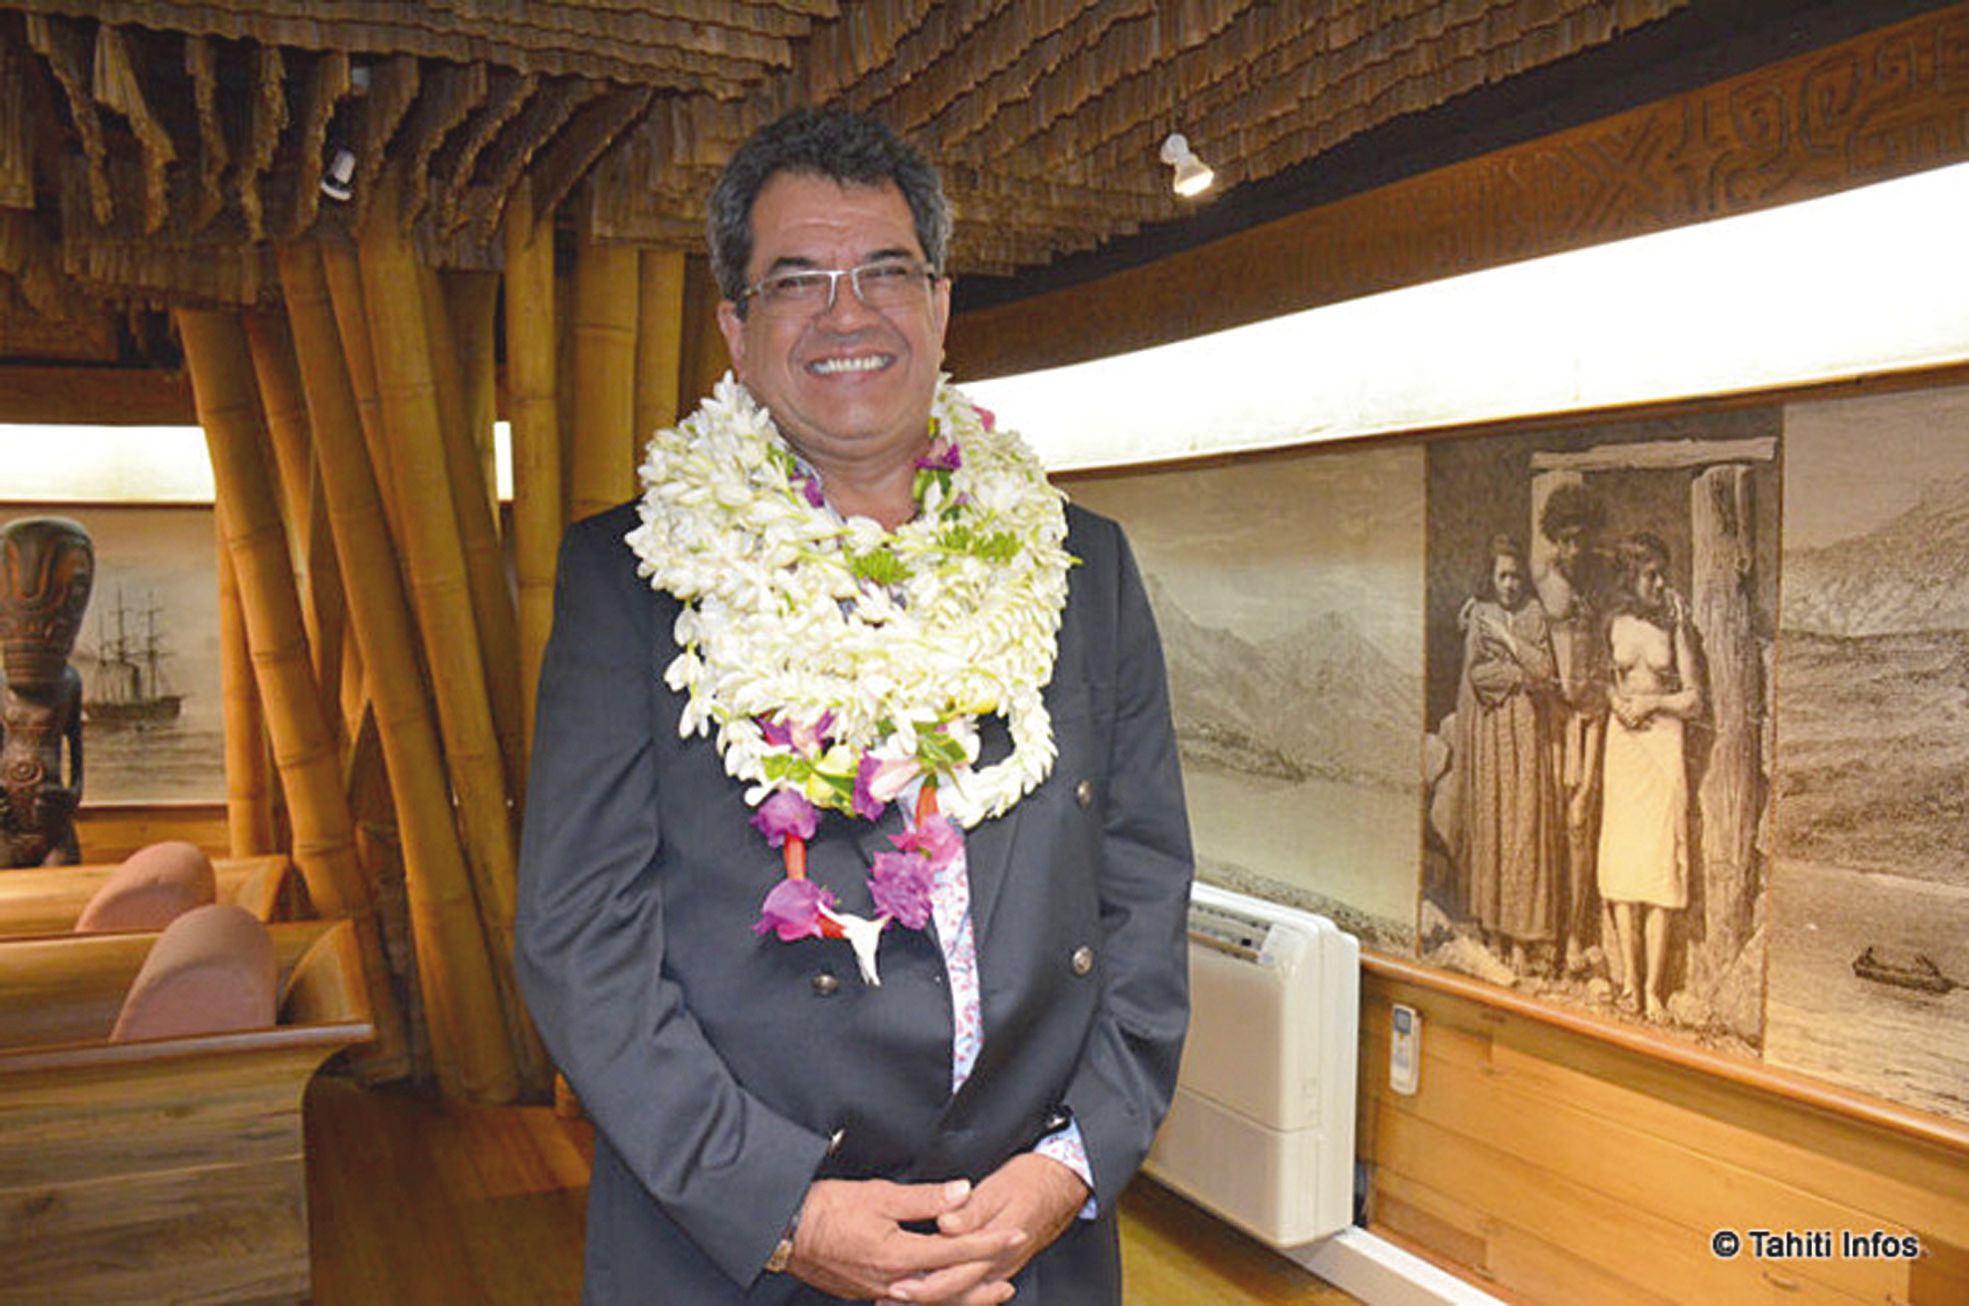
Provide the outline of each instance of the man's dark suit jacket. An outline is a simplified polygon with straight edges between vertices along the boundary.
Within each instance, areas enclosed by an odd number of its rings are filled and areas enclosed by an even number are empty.
[[[520,871],[517,960],[525,995],[544,1040],[597,1126],[584,1300],[591,1303],[819,1302],[833,1299],[762,1267],[815,1177],[978,1180],[1035,1141],[1062,1107],[1078,1122],[1092,1164],[1099,1217],[1079,1221],[1018,1276],[1019,1301],[1054,1306],[1119,1301],[1115,1207],[1169,1103],[1187,1018],[1185,929],[1191,854],[1159,642],[1127,542],[1115,524],[1070,506],[1067,547],[1076,556],[1048,701],[1060,755],[1048,780],[1005,815],[967,832],[967,855],[982,988],[984,1045],[967,1083],[951,1095],[952,1018],[943,961],[933,932],[890,928],[880,946],[881,987],[864,987],[844,941],[756,939],[750,927],[782,870],[709,739],[677,736],[682,697],[663,685],[679,603],[641,580],[624,537],[638,522],[631,504],[573,526],[561,550],[554,627],[542,675]],[[827,812],[809,848],[809,873],[850,911],[869,916],[868,862],[902,826],[894,808],[875,828]],[[1010,750],[1002,721],[983,722],[984,764]]]

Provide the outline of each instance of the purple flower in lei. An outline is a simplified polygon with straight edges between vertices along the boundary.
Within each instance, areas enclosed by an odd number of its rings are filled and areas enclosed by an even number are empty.
[[[752,928],[755,935],[776,934],[780,941],[791,942],[802,938],[823,936],[822,909],[832,909],[835,899],[831,892],[808,879],[787,879],[780,881],[767,895],[762,905],[761,916]]]
[[[940,435],[932,439],[927,453],[916,460],[915,466],[921,470],[954,472],[962,466],[961,450],[955,442]]]
[[[835,715],[832,709],[827,709],[810,727],[796,722],[790,724],[782,717],[759,716],[754,719],[766,744],[773,747],[788,747],[797,752],[811,756],[822,752],[834,725]]]
[[[765,799],[750,820],[750,824],[764,835],[771,847],[780,848],[791,835],[803,841],[813,838],[819,818],[812,803],[801,794],[791,790],[778,790]]]
[[[923,857],[902,852],[877,853],[872,862],[869,883],[877,911],[909,929],[922,929],[930,918],[930,896],[934,870]]]
[[[865,820],[879,820],[887,805],[921,772],[921,764],[913,758],[883,760],[865,752],[858,765],[851,802],[854,815]]]
[[[932,871],[941,870],[951,862],[963,848],[963,833],[949,818],[941,814],[932,814],[915,828],[900,835],[889,836],[891,841],[901,852],[918,854],[927,860]]]

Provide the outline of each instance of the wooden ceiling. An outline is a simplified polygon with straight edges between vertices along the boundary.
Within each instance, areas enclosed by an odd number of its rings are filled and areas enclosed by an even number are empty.
[[[1278,174],[1372,128],[1613,40],[1687,4],[1687,0],[954,0],[435,0],[417,5],[366,0],[30,0],[0,7],[0,280],[44,312],[72,303],[251,302],[269,289],[271,241],[351,232],[387,184],[428,259],[441,266],[493,266],[507,208],[522,203],[594,238],[697,248],[709,179],[748,132],[795,103],[838,101],[879,114],[942,164],[957,217],[955,269],[1002,273],[1041,266],[1190,211],[1171,193],[1159,143],[1179,129],[1218,173],[1220,190]],[[342,148],[355,160],[348,202],[323,196],[323,170]]]

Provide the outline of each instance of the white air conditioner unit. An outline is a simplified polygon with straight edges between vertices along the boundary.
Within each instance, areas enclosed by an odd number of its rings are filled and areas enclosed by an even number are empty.
[[[1325,918],[1199,883],[1194,886],[1189,920],[1191,1021],[1174,1101],[1144,1168],[1152,1177],[1276,1248],[1293,1247],[1350,1227],[1353,1213],[1359,973],[1358,942]]]

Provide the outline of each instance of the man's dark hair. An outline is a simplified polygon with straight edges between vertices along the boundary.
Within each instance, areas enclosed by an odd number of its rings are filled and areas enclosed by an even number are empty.
[[[1590,535],[1600,530],[1604,522],[1604,512],[1601,503],[1580,484],[1566,483],[1555,487],[1545,501],[1540,515],[1539,530],[1546,539],[1556,542],[1560,534],[1568,530],[1580,530]]]
[[[710,195],[707,230],[712,270],[724,297],[743,307],[753,237],[752,210],[759,193],[773,176],[786,171],[824,177],[845,185],[877,186],[895,183],[910,208],[919,242],[932,271],[943,272],[951,228],[949,209],[938,173],[921,155],[876,119],[836,106],[796,108],[753,134],[730,158]]]

